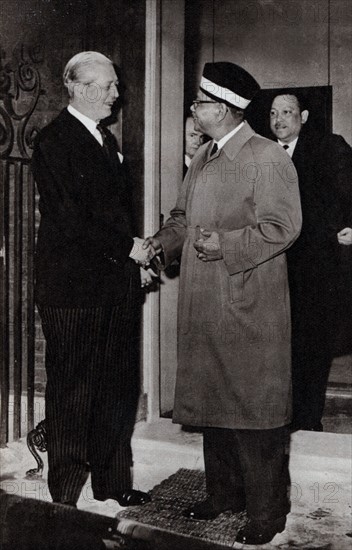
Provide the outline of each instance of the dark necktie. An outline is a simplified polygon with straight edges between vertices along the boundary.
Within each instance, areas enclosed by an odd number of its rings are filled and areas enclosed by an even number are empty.
[[[286,144],[282,146],[286,151],[289,147],[290,146]]]
[[[100,133],[102,137],[102,139],[103,145],[102,145],[105,156],[110,160],[111,160],[111,153],[108,144],[108,139],[105,130],[101,124],[97,124],[97,129]]]
[[[218,150],[218,146],[216,142],[215,142],[213,146],[211,151],[210,156],[213,156]]]

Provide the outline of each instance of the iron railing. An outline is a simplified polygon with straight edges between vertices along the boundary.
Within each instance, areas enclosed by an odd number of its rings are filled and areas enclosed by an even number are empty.
[[[41,92],[39,72],[33,65],[38,62],[37,52],[20,45],[13,53],[11,61],[6,63],[4,53],[0,59],[0,240],[1,247],[0,264],[0,357],[1,409],[0,432],[0,446],[5,446],[9,439],[18,439],[33,428],[34,420],[35,340],[34,272],[33,265],[35,238],[35,187],[30,168],[31,147],[38,129],[28,123],[38,101]]]

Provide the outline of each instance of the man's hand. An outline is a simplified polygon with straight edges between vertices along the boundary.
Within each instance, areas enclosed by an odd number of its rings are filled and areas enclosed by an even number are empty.
[[[153,269],[149,268],[150,269],[145,269],[142,267],[140,267],[141,285],[142,288],[146,288],[146,289],[159,279],[159,275]]]
[[[154,249],[150,246],[145,246],[144,247],[145,243],[144,239],[137,237],[133,237],[134,244],[129,256],[139,265],[144,267],[149,266],[151,260],[154,256]]]
[[[337,234],[337,237],[339,244],[346,245],[352,245],[352,228],[347,227],[343,229]]]
[[[160,242],[157,238],[153,237],[148,237],[144,240],[143,247],[145,249],[149,248],[151,252],[151,258],[152,258],[158,255],[162,252],[162,246]]]
[[[197,240],[193,245],[197,252],[197,257],[201,260],[205,262],[209,261],[213,261],[222,259],[222,252],[220,246],[219,235],[216,231],[211,232],[204,229],[200,230],[202,237]]]

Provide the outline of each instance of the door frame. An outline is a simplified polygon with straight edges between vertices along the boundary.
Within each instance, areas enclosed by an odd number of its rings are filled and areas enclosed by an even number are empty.
[[[144,235],[153,235],[160,227],[161,214],[167,216],[177,197],[177,191],[182,180],[183,154],[184,66],[184,18],[185,0],[178,0],[176,11],[173,0],[146,0],[146,47],[145,98],[144,199]],[[160,418],[161,396],[165,374],[161,369],[172,369],[172,377],[176,369],[176,330],[172,334],[174,350],[171,363],[164,358],[163,349],[167,344],[165,340],[165,331],[161,329],[162,314],[167,308],[169,295],[174,309],[175,301],[175,289],[171,287],[175,281],[169,281],[163,274],[160,292],[152,292],[147,295],[143,312],[143,347],[142,345],[144,391],[147,395],[147,421],[151,422]],[[175,307],[173,317],[176,328],[177,311]]]
[[[145,76],[145,134],[144,157],[144,236],[152,235],[159,229],[160,211],[160,80],[160,18],[161,12],[160,0],[146,0],[146,50],[145,61],[146,65]],[[143,341],[142,350],[144,391],[147,396],[147,421],[151,422],[159,418],[159,403],[160,399],[159,382],[159,366],[160,362],[159,343],[159,329],[160,323],[159,314],[160,292],[152,292],[147,294],[143,310]]]

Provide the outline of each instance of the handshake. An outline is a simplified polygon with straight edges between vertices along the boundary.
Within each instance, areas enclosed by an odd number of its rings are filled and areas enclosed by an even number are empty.
[[[145,268],[149,266],[152,259],[162,252],[162,248],[161,244],[157,239],[153,237],[149,237],[144,239],[138,237],[134,237],[134,242],[133,247],[130,253],[130,258],[134,260],[137,264]]]
[[[208,230],[203,228],[199,228],[199,233],[193,245],[196,251],[196,255],[198,259],[204,262],[215,261],[219,260],[223,258],[220,242],[220,232]],[[138,237],[135,237],[133,247],[131,251],[130,256],[136,263],[144,268],[149,267],[151,261],[156,257],[161,254],[162,250],[161,242],[156,237],[148,237],[144,240]]]
[[[148,237],[144,239],[138,237],[134,237],[134,244],[129,256],[140,266],[141,276],[141,287],[149,287],[158,276],[152,268],[149,268],[151,261],[155,258],[159,259],[158,257],[162,252],[162,246],[160,241],[154,237]],[[196,255],[197,259],[203,262],[216,261],[223,258],[220,242],[220,236],[218,232],[214,231],[209,231],[201,227],[198,237],[193,244],[196,251]]]
[[[149,268],[151,260],[159,255],[161,253],[162,249],[161,243],[154,237],[149,237],[145,240],[138,237],[134,237],[134,244],[129,256],[140,266],[141,286],[145,288],[152,286],[154,281],[158,279],[158,274],[151,268]]]

